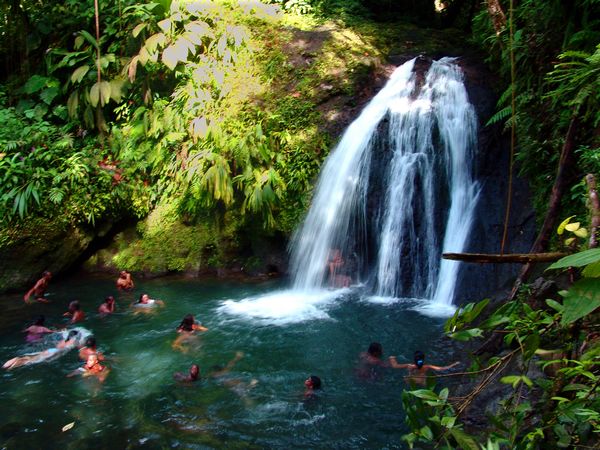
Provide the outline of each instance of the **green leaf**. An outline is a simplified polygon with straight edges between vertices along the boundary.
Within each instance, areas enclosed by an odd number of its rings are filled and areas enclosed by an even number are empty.
[[[101,81],[100,84],[100,102],[103,107],[106,104],[110,101],[111,91],[111,84],[107,81]]]
[[[600,261],[596,262],[588,265],[583,269],[582,274],[584,277],[589,278],[600,278]]]
[[[147,27],[149,25],[146,23],[140,23],[133,29],[132,34],[134,38],[138,36],[143,30],[143,29]]]
[[[46,89],[45,89],[41,92],[40,97],[47,105],[50,105],[54,99],[59,93],[59,89],[56,87],[50,87]]]
[[[90,98],[90,103],[93,107],[97,106],[100,99],[100,84],[101,83],[97,82],[91,87],[89,94]]]
[[[559,303],[554,300],[550,299],[546,299],[546,304],[555,310],[560,313],[561,312],[564,310],[564,306],[560,303]]]
[[[40,90],[45,87],[49,78],[38,75],[33,75],[26,83],[24,86],[25,93],[30,94],[34,93]]]
[[[409,391],[410,394],[418,398],[424,399],[427,400],[433,400],[437,401],[439,400],[439,396],[434,392],[430,390],[426,389],[420,389],[416,390],[413,390]]]
[[[423,426],[420,430],[420,432],[421,436],[430,441],[433,440],[433,434],[431,430],[428,426]]]
[[[565,298],[564,302],[564,311],[561,323],[567,325],[585,316],[593,311],[600,306],[600,279],[596,278],[585,278],[575,283],[566,293],[562,294]]]
[[[85,66],[81,66],[74,71],[71,76],[71,81],[74,83],[79,83],[87,73],[88,72],[90,68],[88,65],[83,65]]]
[[[540,338],[539,333],[535,332],[530,335],[526,337],[523,343],[524,353],[524,358],[527,360],[531,358],[535,353],[535,351],[539,348],[540,342]]]
[[[79,99],[78,93],[79,92],[75,91],[69,96],[67,103],[67,109],[70,117],[75,117],[76,113],[78,107]]]
[[[595,248],[576,253],[562,258],[558,261],[549,266],[546,270],[557,269],[571,267],[579,267],[583,266],[600,261],[600,248]]]
[[[580,222],[573,222],[575,223],[570,223],[565,225],[565,230],[572,232],[573,232],[577,231],[580,227]]]
[[[180,56],[177,50],[174,46],[170,46],[165,48],[162,55],[162,61],[169,69],[174,70],[180,60],[179,57]]]
[[[80,33],[82,37],[86,40],[92,45],[96,48],[98,48],[98,44],[95,38],[88,32],[84,30],[81,30]]]
[[[449,336],[451,338],[460,341],[467,341],[474,337],[481,337],[483,334],[483,330],[482,330],[478,328],[474,328],[472,329],[464,330],[453,333]]]
[[[452,436],[456,441],[462,450],[479,450],[479,446],[473,437],[467,434],[461,430],[457,428],[451,428],[450,432]]]

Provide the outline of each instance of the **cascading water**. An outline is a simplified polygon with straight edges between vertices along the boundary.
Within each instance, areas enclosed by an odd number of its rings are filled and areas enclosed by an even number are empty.
[[[472,154],[477,130],[475,113],[467,98],[460,71],[450,57],[433,63],[420,90],[413,69],[415,60],[411,60],[396,70],[384,88],[379,92],[350,126],[328,159],[321,173],[311,208],[303,225],[296,233],[292,242],[291,270],[294,275],[294,288],[302,290],[321,288],[326,284],[328,259],[333,248],[348,256],[366,239],[367,227],[367,196],[373,148],[384,118],[389,117],[387,154],[390,159],[387,172],[383,177],[385,197],[382,202],[379,226],[375,227],[378,236],[371,238],[378,246],[375,267],[372,274],[377,296],[429,298],[440,304],[452,304],[459,263],[448,261],[440,262],[442,252],[459,252],[464,249],[472,222],[478,193],[477,183],[472,179]],[[355,261],[352,276],[355,282],[362,261]],[[359,255],[356,259],[367,259],[366,255]]]

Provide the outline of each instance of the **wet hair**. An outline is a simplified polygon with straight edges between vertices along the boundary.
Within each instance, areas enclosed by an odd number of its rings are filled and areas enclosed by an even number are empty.
[[[108,303],[112,301],[114,302],[115,300],[113,296],[112,295],[105,297],[105,303]]]
[[[377,342],[373,342],[369,345],[367,353],[372,356],[377,357],[381,357],[383,353],[383,349],[381,344]]]
[[[45,271],[42,273],[42,277],[50,276],[52,275],[50,271]]]
[[[190,332],[193,331],[194,320],[194,316],[191,314],[187,314],[183,319],[177,329],[177,330],[186,331]]]
[[[94,336],[88,336],[85,342],[85,346],[89,348],[92,348],[96,346],[96,340]]]
[[[414,362],[416,366],[420,369],[424,364],[425,354],[421,351],[417,350],[414,354]]]
[[[70,330],[66,338],[65,337],[65,341],[67,341],[73,338],[79,334],[79,331],[75,330]]]
[[[144,295],[148,295],[146,293],[142,293],[141,295],[140,293],[140,296],[137,302],[138,303],[142,303],[142,298],[143,300]]]
[[[73,310],[77,311],[80,310],[81,306],[78,300],[74,300],[69,303],[69,310],[73,309]]]
[[[313,389],[320,389],[321,387],[321,380],[318,376],[314,375],[311,375],[309,378],[310,381]]]
[[[34,325],[39,326],[43,326],[45,321],[45,317],[44,315],[40,315],[37,317],[36,318],[34,322]]]

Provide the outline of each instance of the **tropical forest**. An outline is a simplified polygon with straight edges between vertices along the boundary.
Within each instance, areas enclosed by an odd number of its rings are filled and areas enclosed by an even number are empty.
[[[600,449],[600,0],[0,0],[0,320],[0,449],[172,449]]]

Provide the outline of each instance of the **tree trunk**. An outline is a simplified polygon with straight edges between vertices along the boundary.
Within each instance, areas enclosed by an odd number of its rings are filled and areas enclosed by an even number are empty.
[[[450,260],[455,260],[476,263],[519,263],[542,262],[554,262],[567,255],[566,253],[558,252],[554,252],[550,253],[537,253],[515,254],[489,254],[467,253],[443,253],[442,258]]]
[[[589,194],[589,206],[591,217],[589,248],[598,248],[598,234],[600,227],[600,201],[596,187],[596,181],[593,174],[588,174],[586,178]]]
[[[531,248],[530,253],[540,253],[546,250],[556,224],[560,210],[560,206],[563,195],[567,187],[568,175],[571,168],[574,164],[574,160],[573,156],[575,147],[575,139],[577,132],[579,121],[578,116],[574,115],[571,120],[560,156],[557,173],[550,197],[548,209],[543,223],[536,240]],[[531,270],[531,263],[527,263],[522,269],[513,287],[510,298],[514,298],[521,284],[526,281]]]

